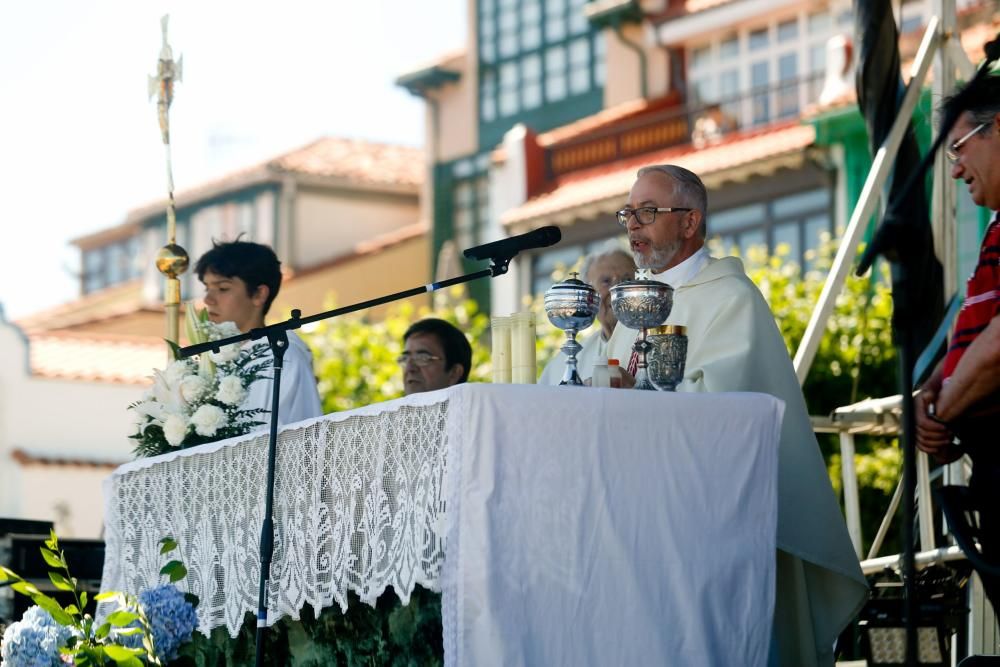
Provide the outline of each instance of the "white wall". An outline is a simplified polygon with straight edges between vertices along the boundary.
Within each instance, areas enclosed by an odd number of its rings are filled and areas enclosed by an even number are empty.
[[[101,490],[99,480],[107,474],[106,469],[78,466],[21,465],[10,455],[15,449],[56,458],[114,461],[130,461],[132,445],[127,437],[133,430],[133,419],[126,406],[142,397],[144,386],[47,379],[29,375],[29,345],[19,329],[6,322],[0,322],[0,516],[57,520],[56,506],[64,502],[74,516],[66,527],[75,537],[97,537],[100,531]]]

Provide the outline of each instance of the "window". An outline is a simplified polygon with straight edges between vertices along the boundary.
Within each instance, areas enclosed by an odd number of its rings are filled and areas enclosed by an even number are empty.
[[[823,236],[832,232],[831,193],[827,188],[821,187],[710,213],[708,217],[708,230],[710,238],[720,240],[723,253],[738,249],[743,257],[754,246],[766,246],[772,254],[780,248],[787,253],[786,258],[807,269],[812,267],[814,259],[809,251],[817,249]]]
[[[793,15],[780,16],[764,24],[751,24],[710,40],[692,43],[688,49],[689,105],[696,106],[719,104],[735,127],[750,127],[797,115],[806,106],[817,99],[822,88],[827,39],[842,28],[834,23],[830,10],[810,11],[804,8]]]
[[[141,251],[141,241],[139,236],[134,236],[103,246],[85,251],[83,255],[83,290],[85,294],[129,281],[140,276],[143,269],[143,255]]]
[[[524,112],[543,109],[546,105],[590,93],[602,85],[604,80],[604,44],[599,32],[591,26],[584,13],[586,0],[478,0],[479,57],[480,67],[480,121],[486,125],[500,121],[514,121]]]
[[[451,169],[453,180],[451,196],[452,202],[452,238],[460,250],[476,245],[488,216],[488,177],[486,171],[488,164],[488,154],[474,158],[467,158],[454,163]]]

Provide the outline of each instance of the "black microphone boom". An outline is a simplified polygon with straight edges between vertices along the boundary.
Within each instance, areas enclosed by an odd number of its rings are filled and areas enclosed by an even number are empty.
[[[546,226],[521,235],[514,236],[464,250],[464,256],[469,259],[476,260],[509,260],[523,250],[547,247],[554,245],[561,239],[561,230],[555,226]]]

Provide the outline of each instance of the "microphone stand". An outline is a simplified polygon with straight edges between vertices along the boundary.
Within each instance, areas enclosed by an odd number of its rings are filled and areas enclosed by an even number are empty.
[[[292,310],[290,319],[223,339],[188,346],[179,349],[178,357],[183,358],[210,351],[218,352],[223,346],[248,340],[267,339],[274,360],[266,485],[265,507],[260,539],[260,568],[256,639],[256,667],[263,667],[267,624],[267,591],[274,546],[273,501],[275,478],[280,383],[284,354],[288,346],[287,332],[309,323],[331,318],[486,277],[495,277],[506,273],[512,258],[518,253],[516,249],[490,258],[491,266],[487,269],[410,289],[302,318],[299,310]]]

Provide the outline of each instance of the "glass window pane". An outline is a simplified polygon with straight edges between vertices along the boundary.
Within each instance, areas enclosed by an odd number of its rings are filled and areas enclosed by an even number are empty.
[[[709,78],[705,78],[692,81],[690,85],[693,91],[695,104],[700,105],[716,101],[716,97],[714,90],[713,80]]]
[[[545,53],[545,68],[547,74],[561,73],[565,71],[566,67],[566,49],[562,46],[555,46],[547,49]]]
[[[750,32],[749,37],[749,47],[752,52],[767,47],[769,43],[768,27],[764,27]]]
[[[798,20],[797,18],[779,23],[777,27],[777,39],[779,43],[784,43],[792,41],[798,38]]]
[[[548,15],[565,14],[567,7],[567,0],[544,0],[545,10]]]
[[[482,41],[480,45],[480,55],[482,63],[489,64],[495,62],[496,56],[495,47],[495,43],[492,39],[488,41]]]
[[[766,247],[766,241],[763,228],[740,233],[739,238],[739,243],[740,253],[742,257],[747,257],[751,249],[755,249],[761,247]]]
[[[585,92],[590,89],[590,71],[586,68],[576,68],[570,71],[569,86],[571,94],[580,94]]]
[[[576,35],[582,34],[587,32],[589,28],[589,22],[584,12],[583,6],[577,2],[570,8],[569,17],[569,30],[571,34]]]
[[[766,60],[761,62],[755,63],[751,66],[751,87],[756,93],[753,97],[752,103],[753,111],[752,118],[754,123],[765,122],[770,119],[770,104],[769,93],[767,90],[769,83],[769,64]]]
[[[499,40],[499,53],[501,57],[508,57],[515,56],[518,52],[518,36],[516,32],[512,32],[508,33],[501,33]]]
[[[739,96],[739,72],[735,69],[720,72],[719,79],[719,99],[731,99]]]
[[[522,24],[523,27],[527,27],[531,25],[538,25],[541,21],[541,7],[537,0],[526,0],[523,5],[521,10]]]
[[[831,17],[829,13],[825,11],[813,14],[810,14],[807,21],[809,34],[822,36],[828,34],[831,30]]]
[[[538,82],[525,83],[522,92],[522,105],[524,109],[533,109],[542,105],[542,85],[539,80]]]
[[[558,101],[564,99],[567,94],[567,82],[566,75],[561,73],[547,76],[545,90],[546,99],[550,102]]]
[[[525,25],[522,31],[521,36],[522,50],[526,51],[535,49],[541,45],[541,29],[538,23],[531,25]]]
[[[595,85],[599,86],[603,86],[605,82],[606,65],[605,64],[605,42],[603,32],[596,32],[593,36],[594,70],[594,77]]]
[[[783,218],[801,214],[806,212],[827,211],[829,207],[830,197],[829,191],[824,188],[817,189],[778,198],[773,201],[773,210],[775,218]]]
[[[583,65],[585,66],[589,64],[589,40],[586,38],[573,39],[569,44],[569,61],[571,66],[578,65]]]
[[[797,77],[797,53],[790,53],[782,56],[778,59],[779,80],[781,84],[778,91],[778,116],[783,117],[797,113],[799,107]]]
[[[761,224],[766,220],[766,211],[764,203],[757,203],[728,209],[720,212],[710,213],[708,217],[708,230],[712,235],[719,234],[735,229]]]
[[[526,55],[522,60],[522,78],[526,81],[536,81],[541,79],[542,67],[541,56],[537,54]]]
[[[545,22],[546,30],[545,28],[546,38],[549,42],[553,42],[562,40],[566,37],[567,31],[566,19],[563,15],[555,16],[549,15]]]
[[[739,54],[739,44],[738,37],[735,33],[721,40],[719,55],[722,61],[730,60],[737,57]]]
[[[507,116],[512,115],[518,112],[519,108],[517,93],[516,89],[512,90],[502,90],[499,96],[499,112],[500,116]]]
[[[773,229],[773,239],[774,247],[772,252],[776,254],[782,250],[778,247],[782,245],[787,245],[787,254],[784,256],[786,260],[793,262],[801,266],[801,251],[799,235],[799,227],[797,223],[784,223],[786,224],[776,225]]]
[[[499,26],[501,32],[509,33],[516,32],[518,28],[518,24],[517,21],[518,17],[516,13],[511,11],[501,13],[499,20]]]
[[[705,45],[692,49],[690,65],[693,68],[699,68],[708,66],[711,62],[711,45]]]
[[[804,233],[805,251],[816,251],[820,246],[823,235],[830,232],[831,223],[829,217],[825,216],[815,216],[807,219],[805,223]],[[807,270],[813,268],[816,264],[815,252],[809,252],[803,264]]]

